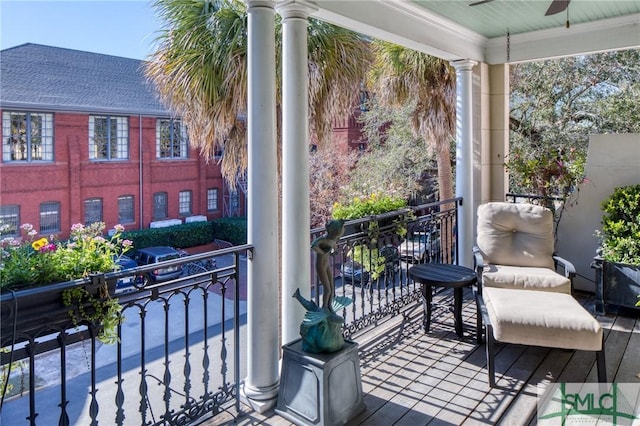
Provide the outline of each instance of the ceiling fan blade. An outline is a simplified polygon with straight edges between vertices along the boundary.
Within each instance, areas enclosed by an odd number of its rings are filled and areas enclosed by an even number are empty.
[[[570,0],[553,0],[547,11],[546,10],[545,16],[550,16],[561,12],[567,9],[567,8],[569,4]]]
[[[469,6],[477,6],[486,3],[494,1],[492,0],[480,0],[473,3],[470,3]]]

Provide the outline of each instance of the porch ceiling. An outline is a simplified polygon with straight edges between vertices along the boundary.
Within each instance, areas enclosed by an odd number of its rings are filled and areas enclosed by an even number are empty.
[[[568,10],[570,29],[565,28],[567,11],[550,16],[544,15],[552,0],[495,0],[476,6],[468,6],[478,0],[317,0],[303,3],[317,6],[313,16],[362,33],[374,37],[390,41],[450,60],[467,59],[491,63],[517,62],[611,50],[634,48],[640,47],[640,0],[571,0]],[[510,35],[509,61],[507,59],[507,30]]]

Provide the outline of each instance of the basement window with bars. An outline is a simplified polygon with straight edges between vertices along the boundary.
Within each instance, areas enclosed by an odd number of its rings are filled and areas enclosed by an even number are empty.
[[[123,224],[131,223],[135,222],[134,213],[134,197],[131,195],[125,195],[118,197],[118,223]]]
[[[43,234],[51,233],[60,232],[61,228],[60,221],[60,202],[46,202],[40,204],[40,233]]]
[[[188,216],[192,214],[192,192],[189,190],[179,191],[179,214],[182,216]]]
[[[128,121],[127,117],[98,116],[89,116],[89,158],[92,160],[123,160],[129,158],[128,130]]]
[[[20,205],[5,205],[0,207],[0,237],[16,237],[20,235]]]
[[[2,132],[3,142],[2,146],[3,156],[3,161],[8,162],[20,162],[53,161],[53,114],[49,113],[23,112],[18,112],[4,111],[2,115]]]
[[[103,203],[101,198],[92,198],[84,201],[85,217],[85,225],[90,225],[94,223],[103,221]]]
[[[168,217],[168,197],[166,192],[157,192],[159,193],[154,193],[153,198],[153,219],[164,219]]]

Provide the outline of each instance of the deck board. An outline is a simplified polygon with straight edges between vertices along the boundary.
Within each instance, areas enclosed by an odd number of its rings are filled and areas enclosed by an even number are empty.
[[[461,341],[454,332],[452,314],[445,309],[435,310],[429,334],[423,331],[421,307],[417,306],[406,317],[398,316],[385,322],[355,338],[359,345],[365,411],[350,421],[349,425],[385,426],[454,425],[504,424],[519,425],[536,424],[537,396],[538,386],[559,382],[596,382],[595,354],[587,352],[503,344],[496,344],[496,387],[492,389],[488,386],[484,345],[477,345],[475,338],[475,306],[471,293],[465,293],[463,316],[465,323],[465,337]],[[640,383],[640,320],[616,315],[597,316],[602,325],[605,337],[608,380],[623,383]],[[293,424],[271,411],[262,415],[249,411],[234,422],[230,415],[217,416],[202,425],[238,424],[244,425],[289,426]],[[578,298],[586,309],[593,310],[593,296],[578,294]],[[435,296],[441,304],[449,304],[453,297],[445,292]]]

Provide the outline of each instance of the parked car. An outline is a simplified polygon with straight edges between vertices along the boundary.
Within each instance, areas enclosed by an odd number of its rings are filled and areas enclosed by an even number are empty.
[[[355,284],[369,281],[370,272],[363,268],[361,264],[353,260],[348,261],[344,262],[341,268],[341,273],[343,281],[351,282]],[[384,257],[385,263],[385,269],[380,275],[385,275],[392,274],[398,271],[400,267],[400,256],[396,246],[388,245],[380,249],[380,255]]]
[[[440,239],[436,232],[419,232],[421,233],[415,232],[411,238],[406,240],[398,246],[399,255],[402,261],[409,263],[424,263],[436,257],[440,250]]]
[[[162,262],[183,257],[183,253],[175,248],[168,246],[154,246],[136,250],[134,254],[133,260],[140,266]],[[171,280],[179,277],[182,273],[182,265],[169,266],[171,267],[153,269],[149,275],[151,280],[155,282]]]
[[[121,293],[128,292],[134,290],[135,276],[131,275],[131,276],[124,277],[117,280],[116,285],[116,294]],[[116,262],[119,266],[121,271],[134,268],[138,266],[138,265],[134,260],[129,257],[125,255],[120,255],[116,260]]]

